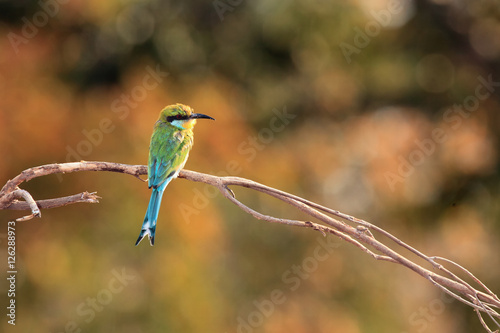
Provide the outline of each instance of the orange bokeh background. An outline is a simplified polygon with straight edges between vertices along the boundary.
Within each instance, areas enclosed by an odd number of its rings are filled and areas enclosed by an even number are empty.
[[[184,4],[159,1],[66,1],[48,0],[35,3],[0,2],[0,107],[0,177],[2,184],[28,167],[82,159],[145,165],[152,127],[164,105],[181,102],[218,120],[198,123],[195,130],[195,144],[185,168],[212,174],[244,177],[278,188],[377,224],[427,254],[447,257],[470,269],[494,291],[500,289],[499,206],[499,53],[500,7],[492,0],[456,4],[451,1],[404,1],[396,11],[388,1],[196,1]],[[474,313],[461,303],[447,299],[436,287],[404,268],[374,260],[361,251],[335,238],[325,249],[319,233],[256,221],[206,186],[180,179],[171,182],[163,198],[154,248],[144,242],[134,247],[149,199],[148,185],[126,175],[88,172],[38,178],[21,185],[38,200],[95,190],[101,198],[99,205],[79,204],[42,211],[42,218],[16,224],[17,306],[16,328],[1,320],[1,331],[78,332],[344,332],[480,332],[482,328]],[[306,217],[275,200],[244,189],[234,189],[238,198],[253,208],[269,215],[301,219]],[[7,231],[7,222],[21,216],[22,212],[2,211],[1,238]],[[2,237],[0,259],[7,267],[6,237]],[[314,259],[314,251],[323,251],[326,260]],[[280,292],[282,302],[273,302],[272,291]],[[0,284],[2,299],[6,298],[8,285]]]

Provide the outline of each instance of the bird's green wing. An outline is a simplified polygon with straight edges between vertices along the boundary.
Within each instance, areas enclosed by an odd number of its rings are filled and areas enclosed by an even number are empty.
[[[192,138],[189,137],[175,136],[173,131],[168,127],[163,125],[157,125],[153,133],[150,144],[150,149],[148,167],[148,181],[149,187],[158,187],[168,179],[175,175],[178,170],[182,168],[188,156],[192,143]]]

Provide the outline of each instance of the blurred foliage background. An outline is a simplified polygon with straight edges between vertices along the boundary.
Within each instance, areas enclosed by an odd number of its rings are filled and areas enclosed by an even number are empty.
[[[195,144],[186,168],[213,174],[229,174],[247,178],[290,192],[379,225],[425,253],[450,258],[468,268],[497,293],[500,289],[499,166],[500,6],[497,0],[444,0],[424,1],[372,0],[332,1],[316,0],[254,1],[230,0],[174,2],[166,1],[43,0],[39,1],[0,1],[0,178],[3,183],[28,167],[57,162],[93,160],[146,164],[151,130],[162,107],[179,101],[216,118],[216,122],[198,122]],[[319,233],[260,222],[238,210],[208,187],[183,180],[172,181],[164,195],[154,248],[145,243],[133,247],[151,194],[146,185],[129,176],[109,173],[80,173],[39,178],[23,185],[37,200],[94,190],[103,198],[98,205],[76,205],[43,211],[43,219],[17,224],[17,320],[14,328],[3,318],[0,331],[80,332],[479,332],[483,330],[472,309],[444,297],[437,288],[404,268],[373,260],[356,248],[334,239],[322,239]],[[304,217],[276,201],[245,190],[237,190],[237,196],[252,207],[273,216]],[[20,216],[21,212],[2,211],[2,267],[6,267],[6,222]],[[2,278],[1,297],[6,298],[6,279]]]

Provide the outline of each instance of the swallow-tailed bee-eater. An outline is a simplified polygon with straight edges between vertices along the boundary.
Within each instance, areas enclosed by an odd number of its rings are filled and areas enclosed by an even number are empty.
[[[140,234],[135,245],[138,245],[143,238],[148,234],[151,245],[154,245],[156,225],[162,197],[164,190],[172,179],[176,178],[186,162],[190,151],[193,145],[193,129],[197,119],[215,119],[204,114],[194,113],[193,109],[188,106],[181,104],[176,104],[165,107],[160,113],[159,118],[155,124],[153,133],[150,141],[148,167],[148,184],[152,191],[151,197],[149,203]]]

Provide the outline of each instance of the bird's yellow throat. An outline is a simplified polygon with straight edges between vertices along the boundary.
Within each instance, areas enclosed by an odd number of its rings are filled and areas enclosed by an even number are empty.
[[[184,129],[188,130],[192,130],[192,129],[196,123],[196,119],[190,119],[186,121],[181,125],[185,128]]]

